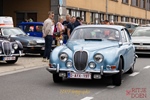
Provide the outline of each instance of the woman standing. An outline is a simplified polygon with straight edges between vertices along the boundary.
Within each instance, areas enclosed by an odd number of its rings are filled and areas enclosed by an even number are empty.
[[[60,37],[56,37],[57,42],[57,46],[60,45],[60,41],[63,41],[63,33],[65,29],[65,28],[62,24],[64,20],[63,17],[59,17],[57,24],[56,23],[57,32],[60,32]]]

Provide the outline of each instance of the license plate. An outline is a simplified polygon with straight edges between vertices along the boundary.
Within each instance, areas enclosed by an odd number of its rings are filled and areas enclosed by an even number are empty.
[[[3,61],[4,60],[7,61],[12,60],[16,60],[16,57],[4,57]]]
[[[91,73],[76,73],[68,72],[68,78],[72,78],[81,79],[91,79]]]
[[[45,50],[45,47],[42,47],[41,50]]]

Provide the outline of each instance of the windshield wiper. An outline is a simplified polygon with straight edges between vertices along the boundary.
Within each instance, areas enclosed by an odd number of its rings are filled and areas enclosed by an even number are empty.
[[[102,39],[83,39],[86,41],[102,41]]]

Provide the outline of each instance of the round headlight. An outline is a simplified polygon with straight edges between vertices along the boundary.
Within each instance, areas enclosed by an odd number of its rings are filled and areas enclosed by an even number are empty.
[[[0,54],[2,54],[2,49],[0,49]]]
[[[59,57],[61,61],[65,61],[63,62],[67,61],[68,57],[69,56],[65,53],[61,53]]]
[[[93,62],[90,62],[89,65],[90,68],[94,69],[96,66],[97,65]]]
[[[18,44],[13,44],[13,48],[16,49],[18,49]]]
[[[15,50],[13,49],[12,48],[11,53],[15,53]]]
[[[103,58],[103,55],[98,53],[94,55],[94,60],[99,63],[102,62]]]
[[[72,62],[71,61],[67,61],[66,65],[68,68],[72,67]]]

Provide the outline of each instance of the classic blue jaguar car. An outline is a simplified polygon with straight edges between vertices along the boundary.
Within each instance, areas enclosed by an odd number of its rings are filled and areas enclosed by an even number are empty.
[[[73,79],[100,79],[104,76],[112,76],[112,81],[114,85],[119,86],[121,85],[122,78],[122,74],[126,72],[133,73],[134,69],[134,65],[136,60],[135,49],[131,41],[131,38],[128,31],[125,27],[121,26],[113,25],[83,25],[85,26],[80,26],[74,29],[70,38],[66,45],[62,45],[55,48],[51,53],[49,67],[46,69],[53,74],[53,81],[56,83],[63,81],[63,78]]]

